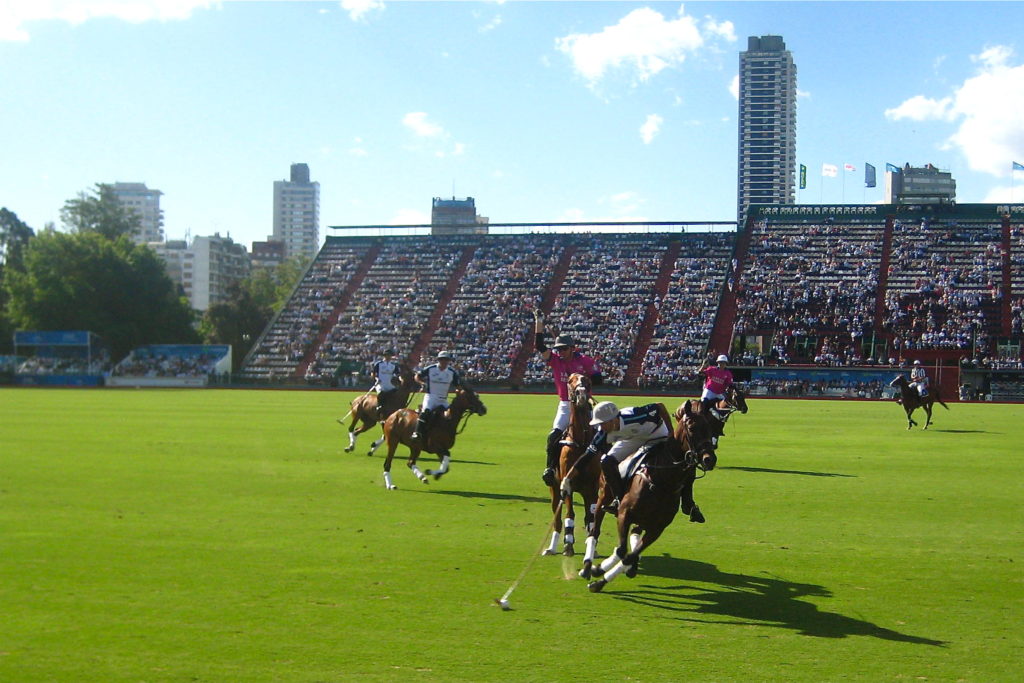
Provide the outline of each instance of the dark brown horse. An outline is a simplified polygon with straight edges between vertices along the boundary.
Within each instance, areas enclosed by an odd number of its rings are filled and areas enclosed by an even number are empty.
[[[890,382],[890,386],[899,388],[901,393],[901,403],[906,413],[908,422],[908,430],[918,423],[912,419],[912,413],[918,408],[923,408],[926,414],[926,423],[922,429],[928,429],[931,423],[933,403],[937,402],[948,410],[948,406],[941,400],[937,389],[931,389],[927,395],[922,397],[915,388],[911,387],[906,377],[900,374]]]
[[[569,424],[561,443],[562,447],[559,462],[559,482],[568,479],[569,494],[563,497],[560,486],[550,487],[552,511],[554,515],[552,536],[549,546],[541,552],[545,555],[557,554],[556,546],[563,529],[563,513],[565,517],[563,555],[574,556],[574,541],[575,515],[572,492],[579,492],[583,499],[585,514],[585,524],[589,530],[593,520],[601,474],[600,464],[597,458],[588,458],[586,464],[577,468],[576,464],[593,438],[594,428],[590,426],[592,398],[592,383],[589,376],[577,373],[570,376],[567,383],[570,408]]]
[[[416,384],[412,371],[404,365],[400,365],[396,371],[397,387],[394,391],[386,393],[384,402],[380,403],[380,395],[369,392],[354,399],[351,403],[350,414],[352,421],[348,428],[349,446],[344,449],[346,453],[354,451],[358,435],[371,429],[380,421],[384,420],[398,409],[406,407]],[[383,436],[373,442],[367,455],[372,456],[384,440]],[[344,418],[337,421],[344,426]]]
[[[597,567],[592,567],[592,575],[601,577],[587,585],[591,592],[598,592],[621,572],[632,578],[636,574],[640,555],[655,542],[675,517],[680,506],[680,496],[685,486],[692,484],[701,463],[713,463],[712,429],[706,416],[695,413],[687,401],[682,407],[682,416],[673,436],[651,444],[642,449],[644,460],[631,481],[619,507],[617,518],[619,543],[614,552]]]
[[[472,414],[486,415],[487,409],[471,386],[465,385],[457,389],[448,409],[435,411],[425,434],[413,439],[419,412],[403,408],[392,414],[384,423],[383,428],[388,450],[384,466],[384,479],[387,490],[397,488],[392,482],[390,471],[393,457],[399,444],[405,445],[410,453],[407,466],[424,484],[429,483],[428,475],[433,475],[436,480],[447,473],[450,460],[450,450],[454,444],[457,436],[465,427],[465,423]],[[441,467],[437,470],[420,471],[416,463],[421,450],[439,456]]]
[[[731,384],[724,393],[724,398],[715,403],[714,412],[709,414],[716,444],[718,438],[724,435],[724,427],[730,416],[735,412],[746,414],[748,410],[745,393],[735,384]],[[693,408],[704,407],[701,400],[690,400]],[[678,420],[682,406],[675,415]]]

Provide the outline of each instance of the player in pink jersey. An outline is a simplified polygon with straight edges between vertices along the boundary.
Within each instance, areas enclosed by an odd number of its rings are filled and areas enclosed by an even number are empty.
[[[590,376],[594,387],[602,383],[602,375],[594,359],[577,351],[573,339],[567,334],[559,335],[550,349],[544,344],[544,322],[542,313],[539,309],[534,312],[535,322],[535,347],[546,364],[552,368],[554,384],[559,398],[558,408],[547,441],[547,453],[546,468],[541,477],[546,485],[553,487],[558,485],[556,470],[561,449],[560,442],[569,423],[570,411],[567,382],[570,375],[578,373]]]
[[[714,414],[715,404],[719,401],[725,399],[725,393],[734,381],[732,373],[726,368],[729,361],[728,355],[722,354],[717,357],[715,366],[709,365],[710,357],[704,361],[698,371],[705,379],[701,400],[705,407]]]

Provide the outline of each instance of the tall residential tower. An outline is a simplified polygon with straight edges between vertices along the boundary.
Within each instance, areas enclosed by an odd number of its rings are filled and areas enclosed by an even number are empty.
[[[748,37],[748,49],[740,54],[739,79],[738,182],[738,200],[737,221],[743,221],[749,204],[793,204],[795,200],[796,148],[796,65],[781,36]]]
[[[140,231],[131,237],[138,244],[145,244],[151,242],[160,242],[164,241],[163,226],[163,213],[160,207],[160,197],[163,193],[159,190],[148,188],[145,183],[131,182],[116,182],[111,185],[114,194],[122,205],[132,210],[138,215],[140,222]]]
[[[309,166],[305,163],[291,164],[289,181],[275,181],[273,203],[273,231],[272,240],[285,243],[285,257],[301,254],[311,259],[316,256],[319,246],[319,182],[310,182]]]

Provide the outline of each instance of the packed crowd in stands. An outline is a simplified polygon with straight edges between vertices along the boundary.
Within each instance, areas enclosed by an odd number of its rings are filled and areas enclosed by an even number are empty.
[[[737,335],[766,334],[795,341],[802,337],[828,335],[832,340],[827,353],[829,363],[850,364],[857,362],[862,337],[873,329],[878,289],[878,276],[884,223],[823,224],[777,223],[761,222],[755,224],[747,262],[737,289],[737,313],[735,328]],[[812,362],[819,353],[817,349],[804,349],[798,344],[789,344],[787,351],[803,362]]]
[[[846,381],[840,380],[818,381],[783,379],[759,379],[746,383],[749,395],[763,395],[797,397],[821,397],[866,398],[878,399],[891,396],[896,392],[882,382],[877,380],[866,382],[851,380]]]
[[[320,252],[284,307],[259,341],[243,373],[250,378],[281,379],[290,376],[299,365],[317,338],[321,326],[332,314],[349,280],[368,250],[368,246],[348,246],[329,242]]]
[[[115,376],[161,378],[204,377],[212,374],[218,362],[224,357],[222,353],[206,351],[171,353],[155,353],[145,348],[134,351],[114,367],[111,374]]]
[[[991,352],[991,335],[999,331],[998,321],[1002,274],[1001,226],[997,221],[969,224],[928,218],[912,222],[895,221],[886,300],[885,330],[897,336],[905,349],[963,349],[982,354]]]
[[[101,375],[109,372],[111,364],[109,354],[104,350],[91,359],[83,356],[34,356],[26,359],[17,366],[16,373],[22,375]]]
[[[653,388],[697,383],[698,379],[696,372],[701,362],[715,323],[719,301],[726,278],[737,267],[729,262],[732,255],[732,235],[709,233],[683,241],[682,248],[677,258],[666,295],[658,304],[659,317],[642,368],[639,386]]]
[[[655,285],[667,245],[667,239],[656,240],[644,235],[592,235],[580,241],[548,320],[549,332],[572,335],[580,348],[597,360],[607,384],[616,386],[622,383],[634,349],[638,330],[650,306],[657,306]],[[526,385],[550,382],[550,371],[535,354],[529,360],[523,381]]]
[[[382,246],[379,254],[358,289],[354,292],[349,305],[329,331],[306,373],[307,380],[323,382],[332,377],[339,363],[344,360],[367,366],[392,349],[403,358],[409,354],[436,307],[466,247],[458,240],[435,240],[421,237],[390,240]]]
[[[500,236],[477,249],[457,292],[445,311],[438,328],[424,356],[424,360],[432,359],[442,350],[455,351],[457,358],[457,366],[464,377],[474,383],[505,382],[511,375],[513,365],[523,349],[524,340],[532,348],[533,310],[546,292],[564,250],[563,244],[546,236]]]

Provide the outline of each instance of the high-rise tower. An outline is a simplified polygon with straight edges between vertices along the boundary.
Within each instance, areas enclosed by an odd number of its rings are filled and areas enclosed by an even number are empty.
[[[319,246],[319,182],[310,182],[309,166],[305,163],[291,164],[289,181],[274,181],[273,216],[273,231],[272,240],[285,243],[285,257],[301,254],[311,259],[316,256]]]
[[[748,37],[748,49],[740,54],[739,79],[738,182],[738,198],[737,221],[743,221],[749,204],[793,204],[795,200],[796,146],[796,65],[781,36]]]

